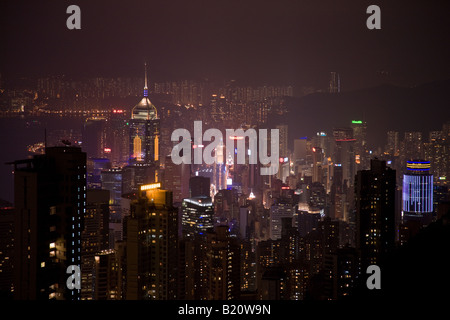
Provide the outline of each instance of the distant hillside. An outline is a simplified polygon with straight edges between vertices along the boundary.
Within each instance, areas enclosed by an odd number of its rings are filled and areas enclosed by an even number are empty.
[[[289,135],[291,142],[295,137],[312,136],[318,131],[325,131],[330,132],[333,127],[349,126],[352,120],[367,120],[369,144],[373,146],[383,146],[386,142],[386,132],[390,130],[401,131],[422,131],[426,140],[430,130],[441,130],[443,122],[450,121],[450,80],[438,81],[411,88],[398,87],[387,85],[355,91],[336,94],[317,93],[299,98],[288,98],[287,103],[289,112],[287,116],[271,118],[271,126],[280,123],[288,123],[290,131]]]

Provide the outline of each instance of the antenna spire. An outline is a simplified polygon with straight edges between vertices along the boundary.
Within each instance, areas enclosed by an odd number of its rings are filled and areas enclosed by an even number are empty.
[[[145,75],[144,91],[144,97],[148,97],[148,91],[147,76],[147,64],[146,62],[144,63]]]

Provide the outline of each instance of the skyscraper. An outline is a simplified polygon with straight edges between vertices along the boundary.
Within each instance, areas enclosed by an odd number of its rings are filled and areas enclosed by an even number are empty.
[[[388,131],[387,134],[387,143],[386,150],[385,150],[389,155],[394,156],[398,156],[400,151],[400,147],[399,132],[395,131]]]
[[[375,159],[371,161],[371,169],[358,171],[355,181],[356,223],[356,247],[360,254],[361,272],[365,272],[368,266],[374,264],[380,265],[383,261],[387,253],[395,246],[395,205],[396,175],[395,170],[387,167],[385,161]]]
[[[97,190],[87,190],[87,200],[86,211],[84,215],[84,229],[81,234],[82,244],[81,284],[82,288],[81,297],[84,300],[90,300],[95,298],[94,292],[95,278],[95,262],[94,257],[99,251],[108,249],[109,245],[109,204],[110,196],[108,190]]]
[[[360,120],[352,120],[351,127],[353,130],[353,137],[355,140],[354,147],[356,167],[356,170],[368,169],[369,165],[369,162],[367,146],[367,122]]]
[[[294,207],[293,209],[292,204],[286,201],[281,200],[277,203],[273,204],[270,209],[270,224],[269,222],[270,230],[270,237],[273,241],[281,238],[282,230],[282,218],[289,218],[292,220],[294,212]]]
[[[109,218],[110,240],[109,238],[110,249],[114,249],[114,243],[117,241],[123,240],[123,219],[122,196],[122,176],[122,170],[118,168],[112,168],[112,169],[101,171],[101,177],[102,189],[109,191],[109,210],[110,214]]]
[[[82,145],[83,149],[87,154],[87,158],[104,158],[104,153],[105,147],[107,147],[106,136],[106,128],[107,122],[105,118],[99,117],[92,117],[86,119],[83,127],[82,140]]]
[[[431,222],[431,216],[433,212],[433,175],[429,173],[431,165],[429,161],[417,160],[415,161],[407,161],[407,171],[403,176],[402,205],[402,216],[404,221],[409,220],[421,220],[423,225]]]
[[[341,89],[341,84],[340,77],[339,73],[335,72],[330,72],[329,89],[329,93],[340,93]]]
[[[189,198],[189,188],[190,184],[189,181],[191,170],[191,165],[182,163],[183,164],[174,164],[170,155],[165,157],[164,172],[162,182],[163,180],[163,187],[167,190],[171,190],[173,194],[173,202],[176,204],[180,204],[184,198]]]
[[[430,161],[434,179],[434,184],[438,185],[443,186],[447,185],[450,175],[449,157],[450,141],[449,137],[445,137],[444,131],[432,131],[429,135],[429,142],[424,144],[424,156],[425,160]]]
[[[183,236],[187,238],[193,238],[197,235],[206,235],[207,232],[213,231],[214,223],[214,209],[212,201],[210,197],[202,196],[197,196],[199,197],[194,197],[183,199],[182,206],[182,228]]]
[[[190,197],[207,196],[211,195],[210,194],[210,178],[208,177],[198,176],[194,176],[189,179],[189,189]]]
[[[14,265],[15,277],[15,298],[20,299],[59,299],[78,300],[80,296],[80,289],[71,290],[65,285],[69,275],[65,272],[70,265],[81,266],[81,237],[83,218],[86,206],[86,155],[79,147],[47,147],[44,155],[35,155],[33,159],[19,160],[14,162],[15,207],[16,211],[15,228],[15,261]]]
[[[240,285],[240,261],[239,246],[236,238],[230,236],[227,226],[217,226],[215,231],[207,234],[206,243],[206,284],[207,300],[226,300],[239,299]]]
[[[356,140],[353,135],[353,129],[349,128],[338,128],[333,130],[333,134],[335,142],[335,151],[334,158],[335,164],[342,166],[342,173],[343,183],[347,182],[348,186],[352,186],[354,181],[354,176],[356,172],[355,159],[354,145]]]
[[[143,97],[140,101],[132,110],[131,118],[129,122],[130,128],[129,144],[130,148],[130,159],[131,163],[137,162],[150,163],[158,163],[160,155],[159,149],[160,133],[160,120],[159,120],[156,107],[152,104],[148,97],[147,74],[147,69],[145,64],[145,81]]]
[[[0,199],[0,300],[12,299],[14,291],[13,269],[14,269],[13,263],[14,253],[14,208],[12,204],[4,200]]]
[[[128,147],[129,141],[129,119],[127,119],[125,111],[120,109],[113,109],[108,120],[107,129],[107,135],[106,133],[107,140],[105,145],[107,152],[104,152],[104,156],[110,159],[113,166],[121,167],[126,164],[129,158],[129,151]]]
[[[160,183],[146,185],[142,185],[138,196],[133,198],[131,204],[131,214],[127,219],[127,300],[168,300],[175,299],[177,294],[177,281],[178,263],[177,259],[178,247],[178,210],[173,205],[171,191],[159,189]]]
[[[95,263],[94,268],[94,282],[94,293],[93,295],[95,300],[117,300],[120,298],[119,283],[120,279],[119,278],[118,261],[116,259],[116,255],[114,250],[102,250],[97,253],[94,258]]]
[[[405,132],[404,136],[402,157],[403,156],[405,160],[401,162],[403,163],[409,160],[420,159],[424,158],[423,157],[423,145],[422,132]]]

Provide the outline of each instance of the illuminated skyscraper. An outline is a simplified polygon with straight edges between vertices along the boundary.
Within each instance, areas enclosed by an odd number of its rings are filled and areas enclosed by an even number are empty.
[[[431,223],[431,215],[433,211],[433,175],[429,173],[431,165],[429,161],[418,160],[414,161],[407,161],[407,171],[403,176],[402,207],[402,215],[404,220],[424,219]]]
[[[143,98],[141,100],[132,110],[131,118],[129,122],[130,130],[130,163],[159,163],[160,151],[159,153],[160,131],[160,121],[157,114],[157,109],[151,102],[148,97],[147,74],[146,64],[145,66],[145,81]]]

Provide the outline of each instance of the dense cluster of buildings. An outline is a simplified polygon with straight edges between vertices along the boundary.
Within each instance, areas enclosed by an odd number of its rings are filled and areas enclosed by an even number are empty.
[[[290,94],[290,89],[270,88],[250,91],[231,87],[210,95],[204,102],[199,94],[201,87],[185,83],[192,102],[173,94],[176,103],[206,105],[202,108],[188,106],[182,110],[166,107],[158,108],[150,101],[146,75],[143,97],[130,112],[114,109],[105,117],[87,118],[79,142],[64,140],[63,144],[45,145],[43,151],[29,159],[13,161],[15,197],[14,204],[1,203],[0,289],[3,297],[23,299],[126,300],[190,300],[267,299],[276,300],[337,299],[352,295],[370,264],[382,265],[388,253],[415,235],[419,230],[440,217],[442,206],[448,206],[449,151],[450,125],[445,123],[442,130],[431,132],[428,141],[423,141],[421,133],[407,132],[401,141],[399,132],[388,132],[386,150],[372,151],[366,141],[366,121],[349,120],[349,126],[290,141],[288,125],[280,124],[279,170],[275,175],[259,175],[261,164],[235,164],[222,155],[235,154],[234,150],[215,150],[222,160],[212,164],[174,164],[170,155],[173,144],[169,137],[173,129],[188,126],[200,117],[207,126],[221,128],[230,124],[244,129],[264,127],[264,110],[283,113],[283,104],[277,99]],[[81,287],[70,290],[66,285],[67,268],[72,265],[80,266]],[[155,93],[176,93],[177,85],[155,84]],[[244,102],[252,100],[264,101],[263,97],[272,97],[252,111]],[[340,92],[340,82],[337,75],[333,75],[330,92]],[[40,81],[43,90],[52,90],[48,82]],[[128,94],[134,87],[120,85]],[[192,149],[206,147],[192,143]]]

